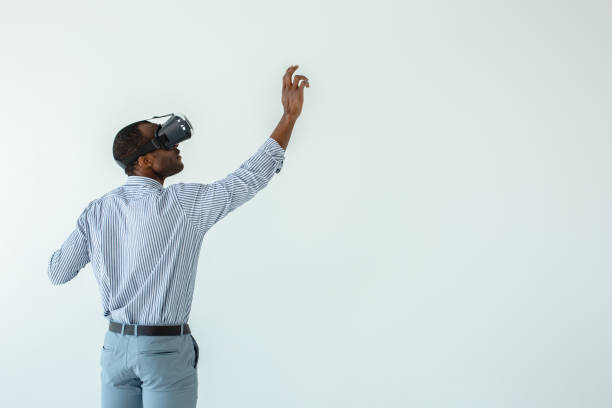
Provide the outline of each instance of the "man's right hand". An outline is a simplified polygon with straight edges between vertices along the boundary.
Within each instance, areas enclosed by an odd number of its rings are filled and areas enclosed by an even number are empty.
[[[299,66],[300,65],[292,65],[287,70],[283,77],[282,98],[282,102],[284,109],[284,114],[295,120],[301,113],[303,103],[304,87],[309,87],[308,77],[301,75],[296,75],[292,81],[292,76]],[[303,82],[299,83],[300,79]]]

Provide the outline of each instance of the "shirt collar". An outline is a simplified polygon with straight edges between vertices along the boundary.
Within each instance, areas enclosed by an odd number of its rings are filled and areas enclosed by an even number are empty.
[[[135,186],[140,186],[152,188],[158,190],[163,190],[163,185],[156,180],[148,177],[140,176],[128,176],[127,180],[126,185]]]

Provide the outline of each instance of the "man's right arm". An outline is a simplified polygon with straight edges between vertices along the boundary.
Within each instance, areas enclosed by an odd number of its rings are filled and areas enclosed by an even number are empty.
[[[274,139],[268,138],[255,154],[242,163],[240,167],[229,174],[224,178],[209,184],[195,183],[178,183],[168,187],[175,192],[181,206],[187,217],[198,229],[206,231],[228,214],[251,199],[268,184],[273,175],[280,172],[284,161],[284,151]]]
[[[289,142],[294,125],[301,112],[303,103],[304,87],[309,87],[308,78],[302,75],[296,75],[292,81],[292,76],[299,65],[292,65],[286,71],[282,79],[282,101],[284,112],[282,117],[272,134],[251,158],[245,161],[239,168],[222,179],[209,184],[195,183],[179,183],[171,186],[176,193],[179,201],[188,218],[200,229],[206,231],[228,214],[251,199],[255,194],[266,186],[273,175],[280,172],[283,164],[284,154]]]

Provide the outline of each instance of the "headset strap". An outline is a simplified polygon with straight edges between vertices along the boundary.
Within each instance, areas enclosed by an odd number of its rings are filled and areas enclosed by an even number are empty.
[[[142,146],[135,152],[126,158],[122,163],[122,167],[124,168],[133,161],[142,155],[158,149],[163,147],[158,143],[159,137],[155,137],[150,141]]]

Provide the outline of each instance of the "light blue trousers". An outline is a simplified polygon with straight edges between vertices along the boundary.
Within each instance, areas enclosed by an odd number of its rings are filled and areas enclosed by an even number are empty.
[[[198,392],[197,368],[199,356],[199,347],[191,334],[160,336],[130,335],[112,332],[110,330],[106,332],[100,358],[101,372],[101,408],[191,408],[196,407]]]

